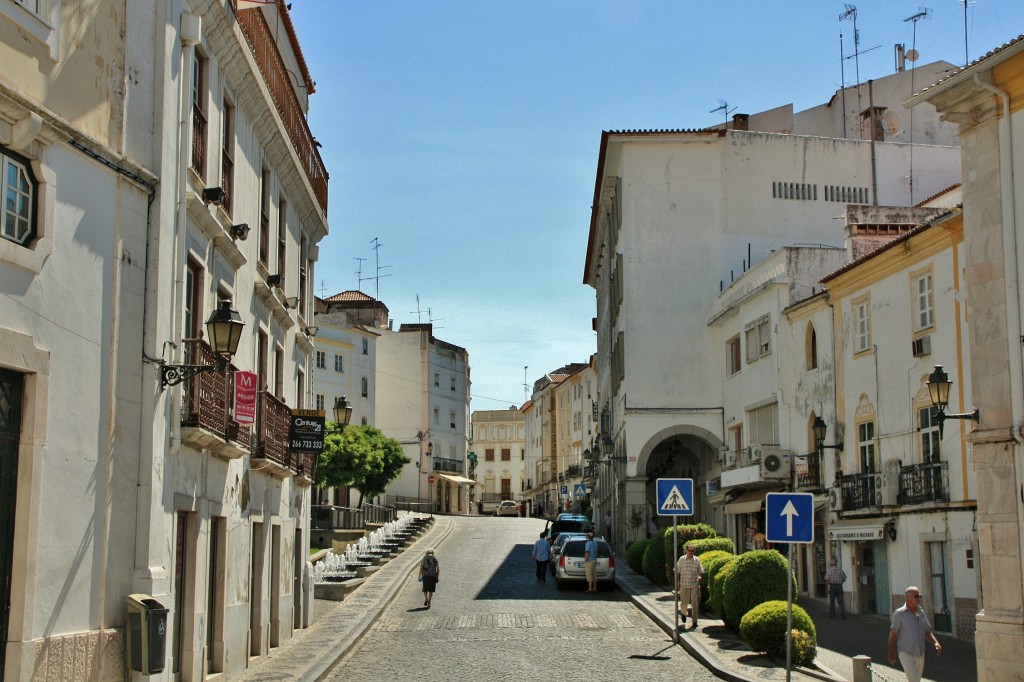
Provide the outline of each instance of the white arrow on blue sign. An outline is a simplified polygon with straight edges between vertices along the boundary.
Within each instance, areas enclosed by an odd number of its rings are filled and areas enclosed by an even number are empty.
[[[661,516],[688,516],[694,514],[693,497],[693,479],[668,479],[660,478],[656,480],[657,492],[657,513]]]
[[[810,493],[767,493],[766,498],[766,540],[771,543],[813,543],[813,521],[814,495]]]

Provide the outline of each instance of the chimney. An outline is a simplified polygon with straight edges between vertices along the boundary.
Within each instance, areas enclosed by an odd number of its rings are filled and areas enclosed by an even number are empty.
[[[733,119],[733,129],[736,130],[745,131],[749,130],[749,114],[734,114]]]

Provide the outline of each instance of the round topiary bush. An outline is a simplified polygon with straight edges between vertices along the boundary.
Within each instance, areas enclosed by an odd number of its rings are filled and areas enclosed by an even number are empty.
[[[777,658],[786,658],[786,647],[787,603],[784,599],[764,602],[752,608],[741,618],[739,631],[742,638],[752,649]],[[805,666],[812,664],[816,655],[816,630],[813,622],[804,609],[794,604],[792,611],[792,663]]]
[[[754,550],[743,554],[738,557],[723,596],[724,619],[731,628],[738,629],[742,617],[752,608],[766,601],[787,599],[787,580],[794,581],[785,557],[775,550]],[[794,582],[794,594],[796,590]]]
[[[650,543],[649,539],[644,538],[631,543],[627,550],[627,563],[632,570],[639,574],[643,574],[643,561],[644,555],[647,550]]]
[[[710,582],[709,586],[710,590],[709,607],[724,620],[724,598],[726,586],[738,560],[737,555],[724,559],[711,561]],[[706,568],[706,575],[710,572]]]
[[[643,557],[643,573],[646,578],[656,585],[664,585],[669,582],[666,578],[664,567],[665,563],[665,536],[669,529],[660,529],[650,537],[650,543]]]
[[[718,559],[729,559],[734,557],[732,553],[720,550],[714,550],[700,553],[700,548],[698,547],[699,558],[705,571],[704,579],[700,582],[701,592],[701,599],[704,604],[708,603],[710,595],[710,583],[709,566]]]

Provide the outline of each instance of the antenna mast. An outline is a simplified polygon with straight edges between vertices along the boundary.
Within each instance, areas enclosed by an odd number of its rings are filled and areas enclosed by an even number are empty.
[[[968,49],[968,7],[975,4],[975,0],[960,0],[964,8],[964,41],[965,55],[964,66],[966,67],[970,63]]]
[[[736,110],[737,106],[730,109],[726,100],[718,98],[719,106],[709,111],[709,113],[714,113],[720,111],[724,112],[723,113],[725,125],[725,129],[728,129],[728,125],[729,115]]]
[[[916,30],[917,22],[923,19],[930,19],[932,12],[930,8],[921,7],[917,13],[905,19],[904,22],[913,22],[912,41],[912,47],[908,57],[912,64],[911,72],[911,97],[915,92],[915,75],[916,67],[912,65],[919,58],[919,54],[916,50]],[[910,202],[913,206],[913,167],[913,120],[914,108],[911,107],[909,116],[910,166],[909,180]]]
[[[529,397],[528,390],[527,374],[528,366],[524,366],[524,381],[523,385],[524,395],[524,404],[528,401]]]

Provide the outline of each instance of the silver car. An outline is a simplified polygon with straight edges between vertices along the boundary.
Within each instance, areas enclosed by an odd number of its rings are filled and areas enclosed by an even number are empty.
[[[557,566],[562,548],[567,541],[571,539],[581,539],[586,540],[587,536],[586,533],[578,533],[564,532],[559,534],[552,543],[550,553],[550,560],[549,565],[552,576],[557,576]]]
[[[587,542],[586,537],[568,539],[562,547],[555,568],[555,580],[557,589],[562,589],[567,582],[578,582],[587,583],[584,567],[585,546]],[[615,569],[615,562],[608,544],[604,539],[594,538],[598,545],[596,575],[599,587],[607,586],[610,590],[614,585]]]

